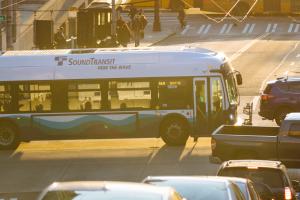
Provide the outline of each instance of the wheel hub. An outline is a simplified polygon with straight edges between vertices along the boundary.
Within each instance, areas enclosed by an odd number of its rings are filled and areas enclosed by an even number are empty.
[[[13,143],[14,139],[14,137],[15,137],[13,132],[9,129],[4,128],[0,130],[0,144],[4,146],[7,146]]]
[[[168,127],[167,131],[167,135],[173,138],[177,138],[181,136],[182,134],[182,128],[177,124],[172,124]]]

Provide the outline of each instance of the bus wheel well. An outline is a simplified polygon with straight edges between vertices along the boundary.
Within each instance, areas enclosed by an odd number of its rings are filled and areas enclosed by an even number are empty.
[[[159,128],[159,135],[166,144],[170,146],[180,146],[185,145],[186,142],[190,134],[189,133],[189,127],[188,122],[186,118],[179,114],[171,114],[167,116],[162,120],[162,121]]]
[[[1,119],[0,122],[0,150],[11,150],[15,149],[19,146],[20,142],[20,138],[18,126],[12,121],[8,119]]]

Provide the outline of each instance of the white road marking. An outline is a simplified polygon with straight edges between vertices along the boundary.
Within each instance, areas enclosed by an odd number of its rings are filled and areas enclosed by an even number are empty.
[[[292,32],[294,24],[292,24],[294,23],[290,24],[288,31],[290,34]]]
[[[295,65],[295,62],[291,62],[290,65],[293,66]]]
[[[267,28],[265,32],[269,33],[269,32],[271,28],[272,24],[268,24]]]
[[[233,26],[233,24],[230,24],[229,27],[228,27],[226,32],[224,33],[228,34],[229,34],[229,33],[231,30]]]
[[[203,34],[207,34],[211,27],[211,24],[209,24],[204,31]]]
[[[274,33],[275,32],[278,25],[279,24],[274,24],[271,32]]]
[[[300,24],[297,24],[294,31],[296,34],[299,30],[300,26]]]
[[[296,58],[299,58],[300,56],[300,54],[297,54]]]
[[[251,34],[252,33],[254,29],[256,24],[252,24],[248,33]]]
[[[248,32],[248,28],[250,27],[250,24],[246,24],[246,25],[243,30],[242,33],[244,34]]]
[[[181,35],[185,35],[189,29],[190,27],[190,25],[187,25],[183,31],[182,30]]]
[[[300,42],[297,42],[294,47],[294,48],[289,51],[281,61],[268,75],[262,83],[262,84],[259,91],[262,91],[264,88],[266,83],[273,74],[283,65],[286,60],[290,55],[292,53],[296,50]]]
[[[201,25],[201,26],[197,32],[197,34],[201,34],[204,29],[206,26],[207,25]]]
[[[225,31],[227,27],[227,24],[224,24],[219,34],[223,34]]]
[[[255,44],[255,43],[269,35],[271,33],[266,33],[264,34],[259,36],[253,40],[249,43],[244,46],[231,56],[230,59],[232,61],[236,59],[240,56]]]

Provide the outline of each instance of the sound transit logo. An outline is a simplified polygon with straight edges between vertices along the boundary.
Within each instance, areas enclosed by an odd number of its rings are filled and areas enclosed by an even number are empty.
[[[65,61],[69,60],[68,59],[67,56],[59,56],[55,57],[55,59],[56,63],[57,61],[57,66],[63,66]]]

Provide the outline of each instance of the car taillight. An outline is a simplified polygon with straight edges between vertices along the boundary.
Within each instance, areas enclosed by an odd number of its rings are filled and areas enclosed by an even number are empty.
[[[216,140],[212,138],[211,139],[211,149],[214,150],[215,150],[216,146]]]
[[[266,101],[270,100],[270,99],[274,98],[274,96],[269,94],[262,94],[261,96],[261,100]]]
[[[285,187],[285,200],[291,200],[292,198],[292,193],[290,188],[289,187]]]

